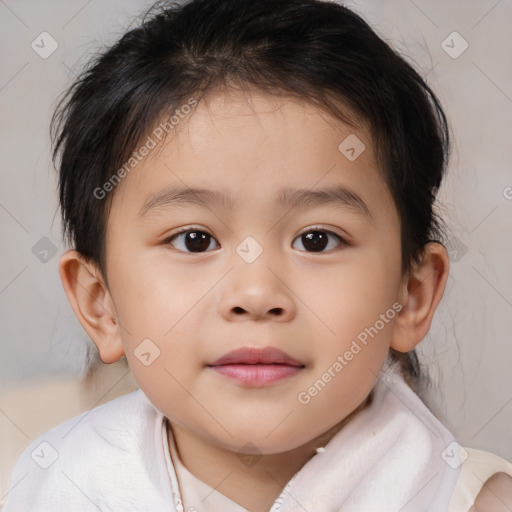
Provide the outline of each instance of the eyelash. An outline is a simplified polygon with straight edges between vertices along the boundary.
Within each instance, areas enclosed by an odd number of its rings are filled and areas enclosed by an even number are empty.
[[[294,240],[295,241],[307,233],[316,232],[324,233],[332,236],[338,239],[339,245],[335,249],[351,245],[346,240],[336,233],[321,226],[312,226],[300,233]],[[191,232],[204,233],[216,241],[212,234],[201,228],[191,227],[187,227],[175,233],[163,241],[163,245],[172,245],[172,241],[179,236]],[[180,249],[176,249],[177,251],[186,253],[187,254],[203,254],[211,251],[195,252],[184,251]],[[333,251],[333,249],[326,251],[300,251],[312,254],[318,253],[320,254]]]

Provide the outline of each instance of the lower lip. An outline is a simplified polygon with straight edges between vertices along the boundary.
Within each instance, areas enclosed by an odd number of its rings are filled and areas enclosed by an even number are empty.
[[[261,386],[279,381],[297,374],[303,367],[278,364],[231,364],[220,366],[211,366],[212,369],[223,375],[246,385],[255,386]]]

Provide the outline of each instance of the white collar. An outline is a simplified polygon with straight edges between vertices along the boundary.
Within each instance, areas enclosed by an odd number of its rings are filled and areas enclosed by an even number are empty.
[[[407,384],[397,369],[387,363],[380,373],[374,387],[374,396],[370,405],[363,409],[325,445],[325,449],[312,457],[289,481],[269,512],[289,512],[310,511],[335,512],[342,508],[344,512],[416,512],[420,510],[427,512],[441,512],[446,510],[455,486],[460,470],[459,446],[452,435],[433,414]],[[175,496],[180,504],[181,496],[175,470],[169,457],[168,467]],[[162,421],[166,447],[167,436],[163,416]]]

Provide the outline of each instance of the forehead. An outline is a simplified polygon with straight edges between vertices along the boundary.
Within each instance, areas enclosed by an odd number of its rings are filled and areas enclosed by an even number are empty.
[[[113,206],[123,207],[127,202],[140,213],[161,196],[178,189],[199,189],[207,191],[198,201],[208,198],[208,190],[215,191],[209,197],[216,206],[234,209],[242,206],[253,200],[269,206],[279,203],[286,206],[287,200],[299,190],[323,190],[337,187],[346,200],[356,206],[357,198],[366,196],[368,202],[375,193],[385,200],[389,198],[377,164],[369,131],[360,123],[355,127],[338,120],[312,104],[295,98],[269,95],[259,91],[245,91],[232,89],[207,95],[186,115],[181,116],[171,132],[122,182],[113,199]],[[194,203],[193,194],[188,193],[189,203]]]

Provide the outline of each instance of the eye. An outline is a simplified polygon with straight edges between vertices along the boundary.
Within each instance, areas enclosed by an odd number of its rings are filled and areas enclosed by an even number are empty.
[[[165,244],[170,244],[178,250],[182,252],[197,253],[202,253],[220,247],[212,236],[208,233],[200,229],[188,228],[174,234],[163,242]],[[334,248],[341,246],[348,246],[349,244],[340,236],[328,230],[314,228],[304,232],[300,236],[294,239],[299,241],[307,252],[324,252],[333,249],[333,243],[331,239],[335,239],[338,241]],[[218,247],[212,247],[212,241]]]
[[[329,238],[331,237],[335,238],[339,241],[338,246],[345,246],[349,245],[342,237],[328,230],[312,228],[304,232],[298,237],[295,239],[300,241],[307,252],[326,252],[324,249],[328,246],[328,250],[333,249],[332,244],[329,243]]]
[[[183,252],[200,253],[205,251],[211,246],[211,242],[216,240],[211,235],[204,231],[197,229],[189,229],[191,228],[176,233],[164,241],[164,244],[171,244],[179,250]],[[174,243],[175,239],[178,243]]]

